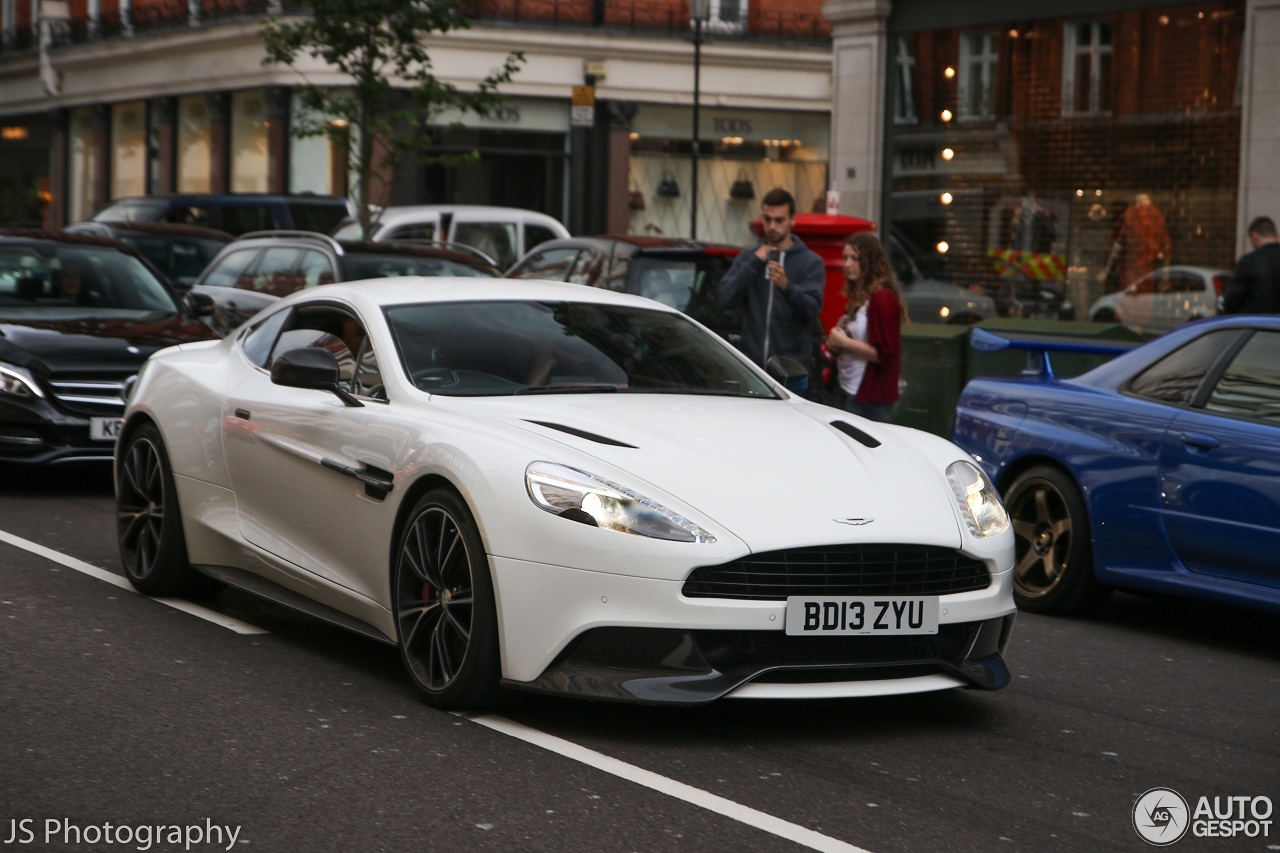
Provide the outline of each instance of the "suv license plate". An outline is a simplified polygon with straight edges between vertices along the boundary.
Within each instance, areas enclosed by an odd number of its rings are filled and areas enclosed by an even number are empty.
[[[123,419],[113,418],[95,417],[90,419],[90,439],[101,441],[116,441]]]
[[[806,636],[938,634],[939,601],[937,597],[904,597],[882,596],[855,597],[789,596],[786,605],[785,630],[787,635]]]

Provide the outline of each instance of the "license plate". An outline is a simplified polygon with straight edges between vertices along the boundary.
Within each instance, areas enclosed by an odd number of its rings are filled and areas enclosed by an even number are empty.
[[[852,597],[790,596],[786,601],[785,634],[800,636],[938,634],[939,602],[938,597],[900,597],[886,596]]]
[[[123,419],[115,418],[95,417],[90,419],[90,436],[91,440],[108,441],[116,441]]]

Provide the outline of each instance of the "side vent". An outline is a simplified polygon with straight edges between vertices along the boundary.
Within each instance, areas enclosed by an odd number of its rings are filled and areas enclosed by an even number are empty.
[[[528,420],[526,422],[575,436],[587,440],[606,445],[633,449],[637,449],[635,446],[616,440],[589,432],[564,425],[548,422]]]
[[[861,444],[869,448],[875,448],[880,446],[881,442],[854,426],[844,421],[832,421],[831,426],[852,438]]]

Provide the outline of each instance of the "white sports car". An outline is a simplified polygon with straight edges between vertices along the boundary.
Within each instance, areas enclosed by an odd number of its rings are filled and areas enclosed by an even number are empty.
[[[1010,680],[1002,655],[1013,625],[1014,537],[997,493],[966,453],[935,435],[863,420],[795,397],[727,344],[682,314],[649,300],[570,284],[416,278],[324,286],[286,297],[223,341],[186,344],[156,353],[138,375],[116,448],[120,547],[129,579],[144,593],[175,594],[213,578],[397,645],[413,679],[435,706],[482,707],[504,687],[600,699],[661,703],[702,703],[724,696],[772,698],[864,696],[967,687],[998,689]]]

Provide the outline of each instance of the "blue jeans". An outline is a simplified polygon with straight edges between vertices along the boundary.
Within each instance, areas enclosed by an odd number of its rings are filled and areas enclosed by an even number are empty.
[[[842,408],[846,411],[873,421],[882,422],[888,422],[893,403],[880,404],[859,402],[852,394],[845,393],[844,400]]]
[[[784,386],[789,390],[807,398],[807,393],[809,386],[809,378],[807,374],[787,381]]]

